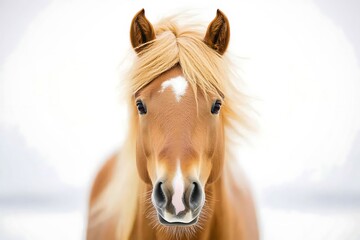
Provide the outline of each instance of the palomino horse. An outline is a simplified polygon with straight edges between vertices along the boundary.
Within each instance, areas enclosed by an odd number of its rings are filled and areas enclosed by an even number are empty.
[[[192,239],[255,240],[259,238],[253,201],[245,179],[237,166],[237,159],[230,153],[234,146],[233,137],[244,124],[244,95],[240,94],[230,76],[231,71],[229,62],[224,54],[229,42],[230,32],[228,18],[219,10],[204,36],[194,24],[178,27],[176,17],[165,19],[154,28],[142,10],[135,15],[131,25],[130,38],[137,55],[126,82],[130,109],[130,119],[128,136],[123,148],[117,155],[108,160],[98,174],[91,192],[87,239],[114,240]]]

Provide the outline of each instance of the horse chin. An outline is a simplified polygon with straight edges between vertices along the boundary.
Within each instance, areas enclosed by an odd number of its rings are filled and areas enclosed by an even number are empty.
[[[169,226],[178,226],[183,227],[195,225],[198,221],[198,216],[197,216],[192,220],[190,222],[174,221],[168,222],[170,221],[168,221],[163,217],[159,214],[158,215],[159,221],[162,225]]]

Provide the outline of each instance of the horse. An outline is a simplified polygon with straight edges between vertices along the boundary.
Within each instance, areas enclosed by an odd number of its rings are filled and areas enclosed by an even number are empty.
[[[204,32],[200,30],[199,26],[192,23],[179,26],[180,16],[172,16],[164,19],[154,26],[150,23],[143,8],[133,18],[130,29],[130,38],[134,53],[134,60],[124,83],[129,109],[129,125],[126,140],[121,150],[105,162],[95,179],[90,196],[88,223],[86,234],[88,240],[130,240],[183,239],[259,240],[258,227],[255,206],[249,185],[238,165],[238,160],[233,152],[237,144],[234,140],[242,128],[246,128],[248,121],[246,115],[246,97],[240,90],[232,76],[231,63],[225,53],[229,44],[230,34],[229,20],[222,11],[217,10],[216,16]]]

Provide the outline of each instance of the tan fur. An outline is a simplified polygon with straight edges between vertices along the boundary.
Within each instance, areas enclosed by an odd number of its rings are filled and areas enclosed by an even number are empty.
[[[104,239],[110,240],[147,239],[200,239],[255,240],[259,239],[254,205],[246,182],[241,172],[237,172],[236,159],[231,156],[232,143],[231,139],[238,130],[247,126],[244,112],[246,101],[230,77],[231,70],[225,56],[221,56],[204,42],[203,34],[192,26],[178,28],[176,18],[167,18],[155,28],[156,38],[143,45],[126,81],[130,109],[129,130],[127,141],[118,155],[105,164],[94,183],[91,196],[87,240]],[[206,201],[196,225],[184,227],[165,227],[158,223],[156,212],[150,200],[153,185],[162,170],[170,179],[175,171],[174,159],[181,156],[181,169],[185,177],[194,177],[196,171],[206,194]],[[166,80],[179,75],[184,76],[188,82],[190,88],[177,106],[170,88],[159,94],[160,85]],[[141,116],[136,112],[135,99],[144,99],[149,109],[147,116]],[[212,116],[209,112],[214,99],[222,99],[223,106],[218,116]],[[226,16],[218,13],[218,17]],[[211,23],[208,29],[213,29]]]
[[[114,170],[116,163],[116,154],[109,159],[109,160],[105,162],[101,169],[98,173],[95,179],[90,196],[90,205],[93,205],[97,199],[100,195],[103,189],[107,186],[111,179],[112,171]]]

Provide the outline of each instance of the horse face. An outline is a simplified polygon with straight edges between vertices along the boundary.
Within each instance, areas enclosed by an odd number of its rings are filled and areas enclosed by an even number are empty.
[[[223,129],[220,115],[221,99],[209,96],[207,101],[200,92],[195,96],[193,89],[184,77],[181,68],[177,66],[161,75],[136,94],[134,104],[137,108],[138,113],[139,129],[137,139],[137,164],[139,173],[142,179],[153,186],[152,202],[157,211],[160,222],[166,225],[190,225],[196,223],[201,210],[205,202],[205,185],[212,182],[219,176],[224,158]]]

